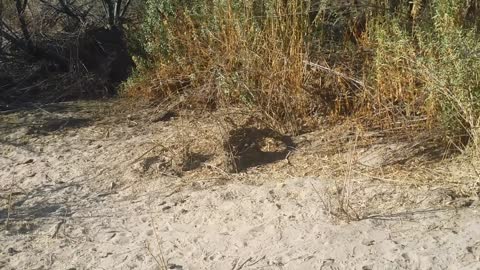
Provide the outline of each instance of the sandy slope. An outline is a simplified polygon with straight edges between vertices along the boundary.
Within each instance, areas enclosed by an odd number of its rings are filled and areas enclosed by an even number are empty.
[[[60,108],[46,108],[1,115],[0,166],[1,210],[0,269],[161,269],[163,264],[170,269],[480,269],[480,218],[478,198],[454,199],[447,189],[369,181],[359,178],[350,180],[352,209],[358,209],[361,221],[346,222],[333,217],[327,209],[337,207],[334,192],[336,179],[324,174],[306,177],[300,177],[252,172],[236,177],[190,173],[181,177],[167,170],[159,152],[151,150],[151,141],[167,140],[178,126],[168,122],[143,122],[152,112],[146,112],[139,118],[112,110],[101,111],[107,104],[66,104]]]

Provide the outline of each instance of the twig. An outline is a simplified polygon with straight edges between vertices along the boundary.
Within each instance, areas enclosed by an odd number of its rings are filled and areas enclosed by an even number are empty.
[[[205,166],[207,168],[211,168],[215,169],[223,175],[228,179],[230,179],[233,177],[224,170],[220,168],[219,167],[212,164],[209,164],[205,163],[201,165]]]
[[[253,259],[254,258],[250,257],[246,260],[240,265],[236,268],[235,269],[235,265],[233,269],[234,270],[241,270],[246,264],[247,263]]]
[[[361,81],[352,77],[351,77],[327,67],[308,61],[304,61],[304,63],[305,65],[313,67],[313,68],[328,72],[333,74],[344,79],[354,82],[358,86],[365,87],[365,84]]]
[[[42,111],[48,114],[56,116],[60,118],[61,118],[65,117],[63,115],[50,112],[40,106],[36,105],[37,104],[33,104],[32,103],[33,107],[37,108],[37,109]]]
[[[335,215],[331,209],[331,204],[327,204],[323,198],[322,197],[318,190],[316,188],[310,180],[310,183],[313,189],[319,198],[322,203],[324,207],[327,211],[329,215],[334,215],[335,217]]]
[[[135,163],[141,159],[143,157],[155,149],[160,146],[164,149],[166,149],[166,147],[159,143],[156,144],[151,148],[135,159],[128,164],[131,165]]]
[[[161,270],[166,269],[168,269],[165,266],[164,264],[162,269],[162,264],[160,262],[153,253],[150,248],[149,244],[145,241],[145,246],[150,255],[152,256]]]
[[[65,223],[65,220],[62,219],[60,222],[58,222],[55,228],[55,230],[51,237],[52,238],[56,238],[57,235],[61,226],[61,225]]]
[[[158,247],[160,255],[160,259],[161,265],[159,263],[159,266],[166,270],[167,268],[168,270],[167,264],[164,257],[160,243],[160,240],[156,230],[154,221],[153,216],[151,213],[150,215],[153,231]],[[158,262],[157,259],[156,261]],[[152,212],[152,209],[151,210]]]
[[[248,265],[249,267],[254,265],[261,261],[262,260],[266,258],[266,255],[264,255],[264,256],[253,262]]]
[[[5,228],[8,232],[9,226],[10,217],[11,211],[11,206],[12,196],[12,192],[10,189],[9,197],[7,203],[7,216],[5,224]]]

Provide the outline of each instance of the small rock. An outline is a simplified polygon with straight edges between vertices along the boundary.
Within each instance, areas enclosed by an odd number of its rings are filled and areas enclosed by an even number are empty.
[[[182,269],[184,268],[180,265],[178,265],[174,263],[169,263],[167,266],[168,269]]]
[[[29,159],[25,161],[20,164],[30,164],[34,162],[34,160],[33,159]]]
[[[7,251],[10,256],[12,256],[18,253],[20,252],[15,249],[11,247],[7,249]]]
[[[366,246],[371,246],[375,244],[375,240],[366,240],[366,239],[362,241],[362,244]]]

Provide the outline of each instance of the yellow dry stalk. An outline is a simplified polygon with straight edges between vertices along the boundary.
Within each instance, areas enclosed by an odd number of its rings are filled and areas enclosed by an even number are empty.
[[[411,15],[414,21],[418,18],[422,9],[422,0],[413,0],[412,3]]]

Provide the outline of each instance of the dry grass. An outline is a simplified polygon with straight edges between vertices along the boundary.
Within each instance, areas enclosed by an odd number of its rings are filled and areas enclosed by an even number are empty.
[[[126,85],[126,95],[176,103],[178,108],[192,108],[204,110],[214,110],[219,108],[242,107],[259,116],[256,120],[283,134],[297,134],[320,127],[324,123],[319,116],[327,117],[329,124],[351,119],[367,130],[382,130],[386,133],[401,134],[419,134],[425,130],[435,130],[436,135],[429,141],[442,141],[446,148],[464,149],[467,144],[479,150],[478,132],[480,117],[479,95],[480,76],[469,76],[470,69],[477,66],[480,62],[469,57],[478,47],[477,25],[468,24],[471,19],[466,11],[477,5],[476,1],[460,4],[451,0],[405,4],[394,1],[365,1],[365,5],[345,5],[339,2],[326,3],[322,6],[315,1],[247,1],[219,0],[210,5],[208,1],[192,1],[189,5],[170,2],[153,11],[159,4],[153,0],[148,3],[143,38],[149,59],[138,58],[139,71]]]
[[[214,7],[205,7],[212,16],[212,21],[205,19],[199,19],[185,11],[179,11],[175,19],[168,23],[176,26],[163,25],[168,31],[169,51],[175,52],[169,57],[159,54],[157,62],[163,61],[153,69],[149,70],[147,75],[129,88],[128,94],[163,99],[183,95],[187,104],[197,107],[215,108],[241,104],[263,114],[264,120],[284,132],[298,133],[303,127],[302,121],[310,116],[315,105],[304,85],[309,73],[305,66],[306,55],[304,35],[306,24],[303,8],[305,8],[301,1],[290,1],[284,6],[281,1],[275,1],[270,10],[275,16],[262,18],[260,23],[255,19],[253,7],[247,4],[234,7],[231,1],[227,1]],[[283,18],[282,23],[278,24],[278,18]],[[189,90],[185,90],[184,86],[188,86]]]

